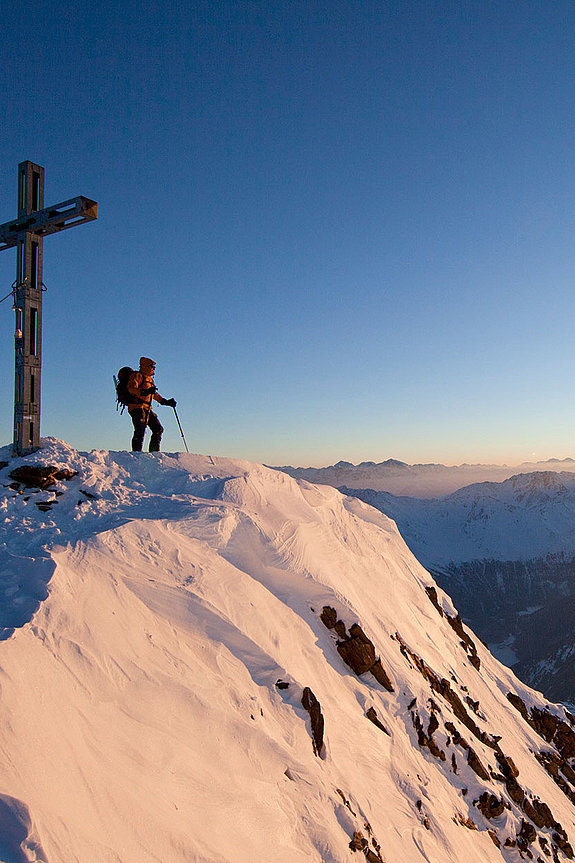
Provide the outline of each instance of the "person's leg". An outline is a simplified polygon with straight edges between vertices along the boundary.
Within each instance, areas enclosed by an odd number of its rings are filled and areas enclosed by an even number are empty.
[[[145,411],[141,408],[136,408],[129,411],[133,423],[134,429],[132,440],[132,451],[142,451],[143,441],[146,428]]]
[[[149,446],[149,452],[154,452],[159,451],[163,428],[156,414],[152,411],[150,411],[148,422],[148,426],[150,429],[152,434]]]

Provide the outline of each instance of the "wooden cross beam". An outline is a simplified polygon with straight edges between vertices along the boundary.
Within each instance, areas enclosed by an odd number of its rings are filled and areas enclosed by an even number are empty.
[[[18,218],[0,225],[0,250],[17,247],[16,279],[13,286],[14,309],[16,317],[15,328],[15,371],[13,455],[24,455],[39,448],[40,443],[41,365],[42,330],[43,254],[43,237],[97,218],[97,202],[81,196],[44,209],[44,168],[26,160],[18,167]]]

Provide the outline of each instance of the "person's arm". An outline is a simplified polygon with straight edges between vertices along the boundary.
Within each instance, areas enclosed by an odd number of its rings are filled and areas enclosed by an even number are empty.
[[[142,383],[143,377],[140,372],[134,372],[129,378],[127,384],[127,389],[129,393],[133,396],[137,398],[141,398],[141,394],[140,391]]]

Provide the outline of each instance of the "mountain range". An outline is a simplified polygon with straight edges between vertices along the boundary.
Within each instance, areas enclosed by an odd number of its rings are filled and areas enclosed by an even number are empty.
[[[365,858],[369,863],[491,863],[572,859],[575,834],[575,716],[518,680],[463,623],[453,603],[407,547],[392,520],[360,499],[256,464],[187,454],[80,453],[61,441],[47,439],[37,453],[19,459],[0,449],[0,509],[4,531],[0,548],[0,713],[0,859],[5,863],[269,863],[343,863]]]
[[[393,459],[389,459],[380,463],[368,461],[355,465],[345,461],[324,468],[284,466],[278,469],[294,477],[320,484],[328,484],[338,488],[344,486],[353,489],[372,489],[378,491],[387,491],[395,495],[404,495],[423,498],[433,498],[449,494],[465,486],[485,481],[500,482],[520,473],[530,473],[536,471],[575,472],[575,460],[571,458],[559,459],[552,458],[546,461],[528,462],[516,466],[481,464],[463,464],[455,466],[448,466],[441,464],[409,464]]]

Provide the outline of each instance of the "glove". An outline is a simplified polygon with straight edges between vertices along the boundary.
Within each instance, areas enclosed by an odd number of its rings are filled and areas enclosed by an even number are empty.
[[[144,396],[153,395],[157,392],[157,388],[153,385],[152,384],[149,388],[142,390],[141,391],[141,395]]]
[[[163,399],[162,403],[164,406],[168,406],[174,408],[175,408],[177,403],[175,399],[171,398],[172,399]]]

